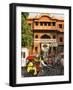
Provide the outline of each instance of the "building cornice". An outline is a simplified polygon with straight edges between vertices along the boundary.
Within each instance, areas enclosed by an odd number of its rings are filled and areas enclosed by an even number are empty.
[[[46,32],[46,33],[51,32],[55,33],[53,32],[59,33],[63,33],[65,32],[61,32],[58,30],[32,30],[32,32],[44,33]]]

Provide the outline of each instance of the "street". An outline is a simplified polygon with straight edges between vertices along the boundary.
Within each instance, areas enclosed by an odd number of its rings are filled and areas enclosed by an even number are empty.
[[[50,66],[45,67],[41,67],[41,69],[36,76],[53,76],[60,75],[64,75],[64,67],[60,64],[56,64],[50,67]],[[34,77],[34,75],[32,75],[32,74],[27,72],[26,69],[27,68],[21,68],[22,72],[22,77]]]

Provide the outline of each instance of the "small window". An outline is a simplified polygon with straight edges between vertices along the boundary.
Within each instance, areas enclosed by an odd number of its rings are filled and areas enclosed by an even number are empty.
[[[40,22],[40,25],[43,26],[43,22]]]
[[[47,26],[47,22],[44,22],[44,25]]]
[[[23,54],[23,58],[25,58],[25,51]]]
[[[48,26],[51,26],[51,22],[48,22]]]
[[[38,35],[35,35],[35,38],[38,38]]]
[[[53,39],[57,38],[55,37],[57,36],[53,35]]]
[[[35,47],[35,51],[37,52],[38,48],[39,47]]]
[[[60,42],[63,42],[63,38],[61,36],[60,38]]]
[[[36,23],[37,26],[38,24],[38,22],[34,22]]]
[[[52,25],[55,26],[56,26],[56,22],[52,22]]]
[[[62,24],[59,24],[59,28],[62,28]]]
[[[28,25],[31,26],[31,24]]]

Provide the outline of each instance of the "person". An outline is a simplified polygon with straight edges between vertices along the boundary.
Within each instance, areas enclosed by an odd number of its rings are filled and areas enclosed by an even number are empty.
[[[27,72],[32,74],[33,75],[37,75],[37,71],[35,66],[34,65],[33,61],[29,61],[27,65]]]
[[[41,69],[40,70],[41,74],[44,74],[45,71],[44,70],[45,67],[47,67],[47,64],[45,64],[44,60],[42,60],[41,56],[39,62],[40,60],[40,67]]]
[[[61,58],[60,54],[56,54],[55,57],[55,64],[61,63],[60,62]]]

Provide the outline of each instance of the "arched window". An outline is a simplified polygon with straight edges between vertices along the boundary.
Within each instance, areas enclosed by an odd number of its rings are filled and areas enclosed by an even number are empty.
[[[35,22],[36,26],[38,26],[38,22]]]
[[[40,25],[43,26],[43,22],[40,22]]]
[[[38,47],[35,47],[35,51],[37,52],[38,51]]]
[[[60,42],[63,42],[63,38],[61,36],[60,38]]]
[[[41,39],[50,39],[52,38],[48,35],[45,34],[41,36]]]
[[[57,38],[55,37],[57,36],[53,35],[53,39]]]
[[[38,38],[38,35],[35,35],[35,38]]]
[[[56,22],[52,22],[52,25],[55,26],[56,24]]]
[[[47,26],[47,22],[44,22],[44,26]]]
[[[62,28],[62,24],[59,24],[59,28]]]

